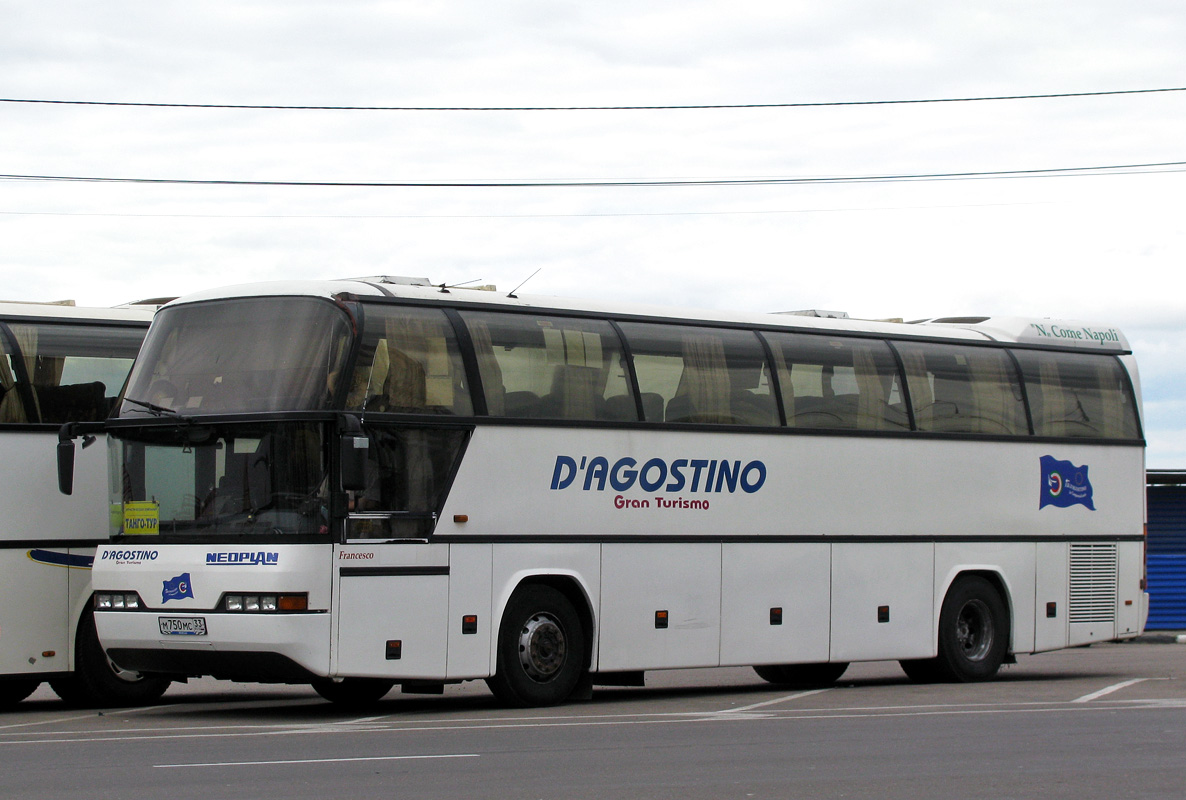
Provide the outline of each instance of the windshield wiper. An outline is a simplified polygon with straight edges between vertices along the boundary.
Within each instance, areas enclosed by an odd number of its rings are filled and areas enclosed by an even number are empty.
[[[155,416],[171,416],[180,419],[187,419],[189,418],[170,408],[149,402],[135,399],[128,397],[123,397],[124,401],[143,408],[147,410]]]

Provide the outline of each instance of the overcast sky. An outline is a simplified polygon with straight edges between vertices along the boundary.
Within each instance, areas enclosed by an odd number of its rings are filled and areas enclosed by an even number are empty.
[[[352,183],[794,179],[1011,172],[1011,176],[968,179],[722,186],[482,188],[247,186],[0,180],[0,297],[104,305],[246,281],[393,274],[496,284],[507,291],[538,270],[523,292],[739,310],[834,309],[869,318],[991,314],[1078,318],[1123,327],[1141,363],[1151,467],[1186,468],[1186,305],[1180,276],[1186,263],[1186,171],[1171,167],[1020,177],[1017,172],[1186,162],[1186,91],[1088,97],[758,109],[526,111],[360,111],[185,109],[0,102],[0,175]],[[1186,5],[1179,0],[951,3],[880,0],[422,2],[320,2],[289,0],[102,2],[0,0],[0,99],[300,106],[533,107],[825,103],[1105,92],[1186,87]]]

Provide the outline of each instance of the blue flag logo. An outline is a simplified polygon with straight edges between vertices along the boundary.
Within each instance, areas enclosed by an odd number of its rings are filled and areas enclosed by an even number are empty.
[[[1041,472],[1040,509],[1049,506],[1065,508],[1075,505],[1082,505],[1091,510],[1095,510],[1093,499],[1093,489],[1088,476],[1088,466],[1076,466],[1072,462],[1056,459],[1052,456],[1047,455],[1040,458]]]
[[[194,598],[191,583],[190,573],[187,572],[163,582],[162,597],[162,603],[172,600],[179,600],[185,598]]]

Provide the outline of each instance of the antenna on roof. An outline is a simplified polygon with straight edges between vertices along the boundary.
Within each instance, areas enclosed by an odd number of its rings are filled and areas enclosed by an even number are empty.
[[[540,271],[542,267],[534,271],[531,275],[512,290],[507,296],[509,298],[517,299],[516,292]]]
[[[462,288],[469,284],[475,283],[483,279],[473,279],[462,282],[449,284],[443,283],[438,286],[440,293],[449,293],[449,289],[456,288]]]

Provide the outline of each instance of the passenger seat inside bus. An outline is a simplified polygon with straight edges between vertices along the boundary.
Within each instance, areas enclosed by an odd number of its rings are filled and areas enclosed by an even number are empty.
[[[541,416],[541,399],[536,393],[525,390],[506,392],[504,398],[504,413],[497,416],[503,416],[519,418],[537,418]]]
[[[106,417],[112,402],[106,396],[106,385],[98,380],[90,383],[72,384],[56,386],[35,386],[36,399],[40,410],[42,423],[63,423],[69,421],[100,421]]]
[[[542,398],[540,406],[540,416],[550,418],[594,420],[605,418],[605,401],[596,389],[600,370],[593,367],[565,365],[556,367],[553,373],[550,393]]]

